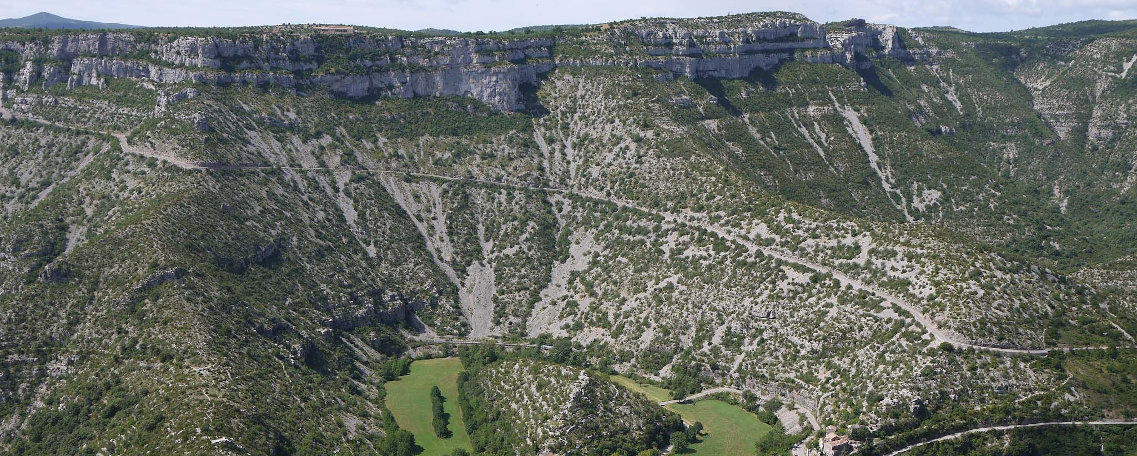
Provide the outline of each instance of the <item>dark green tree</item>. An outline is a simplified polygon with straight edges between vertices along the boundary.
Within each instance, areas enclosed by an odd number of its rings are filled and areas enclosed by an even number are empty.
[[[449,438],[452,434],[448,428],[449,420],[449,415],[445,412],[443,407],[444,399],[439,388],[436,385],[431,387],[430,395],[432,406],[432,426],[436,435],[441,438]]]
[[[671,434],[670,442],[673,448],[676,453],[682,453],[686,451],[689,447],[690,442],[686,433],[682,431],[676,431]]]
[[[697,442],[700,434],[703,429],[703,425],[700,421],[696,421],[690,426],[686,430],[686,437],[689,442]]]

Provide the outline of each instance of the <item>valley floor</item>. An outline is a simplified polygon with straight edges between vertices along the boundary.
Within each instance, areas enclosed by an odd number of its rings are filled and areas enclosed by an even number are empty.
[[[616,383],[662,404],[668,409],[678,413],[688,425],[698,422],[703,424],[705,433],[698,442],[692,445],[689,454],[712,455],[725,455],[750,454],[754,452],[755,444],[766,436],[771,430],[771,426],[758,420],[756,416],[736,405],[715,399],[699,399],[691,403],[679,403],[672,400],[670,391],[657,386],[642,384],[624,376],[612,376],[611,380]]]
[[[458,401],[457,377],[464,367],[458,358],[439,358],[415,361],[411,365],[409,374],[385,385],[387,393],[385,402],[400,427],[414,434],[416,444],[423,448],[421,456],[449,455],[456,449],[464,449],[470,452],[472,448]],[[448,438],[440,438],[433,433],[430,394],[432,386],[438,386],[444,398],[444,410],[450,416],[448,429],[454,434]]]

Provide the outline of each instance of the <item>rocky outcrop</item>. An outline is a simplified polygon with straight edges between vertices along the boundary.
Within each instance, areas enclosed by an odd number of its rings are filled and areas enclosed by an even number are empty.
[[[897,35],[896,27],[891,25],[869,24],[860,19],[846,23],[845,31],[831,32],[826,37],[828,46],[831,50],[832,62],[861,69],[873,66],[869,57],[886,57],[907,59],[912,57]]]
[[[744,55],[802,49],[813,49],[825,47],[825,34],[820,25],[802,18],[775,18],[757,22],[743,27],[727,29],[721,28],[702,28],[690,29],[682,26],[680,21],[669,21],[663,24],[649,24],[628,26],[620,31],[638,36],[649,56],[674,56],[701,57],[707,55]]]
[[[452,95],[473,97],[503,109],[513,111],[520,110],[524,104],[520,88],[524,84],[536,85],[541,74],[551,71],[554,67],[551,62],[533,65],[516,65],[493,67],[456,67],[424,72],[397,71],[375,72],[364,75],[351,75],[345,76],[333,75],[316,77],[314,81],[345,97],[356,98],[375,94],[407,98],[419,96],[441,96]]]
[[[197,89],[190,87],[171,94],[164,90],[159,90],[154,116],[162,116],[166,111],[169,105],[183,100],[195,98],[201,94]]]
[[[749,76],[756,69],[769,70],[787,60],[800,59],[817,63],[835,63],[857,67],[872,66],[868,56],[907,57],[907,52],[897,35],[895,26],[870,24],[858,19],[847,24],[844,31],[827,32],[817,23],[795,14],[777,14],[773,15],[754,15],[753,21],[731,28],[723,28],[718,20],[651,20],[641,21],[617,31],[616,35],[628,34],[638,37],[646,54],[654,58],[635,60],[634,65],[665,70],[692,78],[741,78]]]
[[[135,292],[143,292],[150,289],[168,282],[179,280],[189,272],[179,267],[176,267],[171,269],[150,274],[150,275],[135,287]]]
[[[27,90],[37,83],[46,88],[47,87],[67,80],[67,76],[66,72],[60,65],[50,64],[40,64],[34,61],[25,61],[19,72],[16,74],[16,85],[22,90]]]
[[[377,95],[403,97],[455,95],[474,97],[503,110],[518,110],[524,107],[520,86],[537,83],[539,75],[552,70],[552,39],[503,40],[499,39],[392,37],[352,37],[339,49],[311,38],[261,37],[257,40],[196,37],[159,38],[155,43],[139,42],[131,33],[101,33],[57,36],[49,44],[8,42],[0,43],[0,47],[22,53],[25,64],[16,78],[18,86],[25,91],[38,81],[47,86],[66,81],[71,88],[82,85],[102,86],[107,78],[126,78],[166,84],[189,82],[208,84],[250,83],[278,85],[287,88],[314,82],[340,96],[358,98]],[[58,64],[42,65],[34,62],[56,59]],[[346,63],[341,53],[355,56]]]
[[[120,55],[129,53],[136,49],[137,45],[134,35],[125,33],[91,33],[89,34],[60,35],[53,38],[47,51],[47,55],[43,55],[65,60],[69,60],[84,55]]]
[[[425,300],[415,300],[401,293],[374,289],[362,294],[352,293],[347,303],[336,311],[332,317],[323,323],[326,327],[344,330],[350,330],[357,327],[379,324],[403,324],[414,314],[426,308],[438,305],[441,296],[437,295]]]
[[[314,84],[342,97],[357,98],[372,96],[408,97],[453,95],[473,97],[505,111],[527,110],[523,87],[538,84],[541,76],[560,66],[635,66],[652,68],[692,78],[743,78],[757,69],[768,70],[791,58],[859,67],[872,66],[870,56],[909,57],[894,27],[851,21],[840,31],[826,31],[821,25],[797,14],[773,13],[710,19],[661,19],[630,21],[590,32],[585,42],[615,44],[623,50],[609,56],[600,51],[563,57],[554,38],[515,39],[450,37],[376,36],[325,37],[264,35],[227,38],[208,36],[137,35],[125,31],[54,36],[50,42],[3,42],[0,47],[22,53],[24,64],[15,80],[23,91],[40,81],[44,87],[67,81],[68,87],[105,84],[106,78],[127,78],[165,84],[188,82],[207,84],[271,84],[290,89]],[[170,100],[160,98],[155,113],[161,113]]]
[[[202,132],[207,132],[212,131],[212,127],[205,116],[201,113],[195,113],[191,119],[191,121],[194,126],[195,130]]]
[[[671,432],[682,429],[682,423],[679,417],[643,396],[596,376],[581,368],[530,360],[506,360],[473,370],[460,385],[463,394],[473,398],[470,407],[489,418],[473,421],[471,425],[471,437],[494,435],[506,436],[489,447],[494,454],[552,454],[571,455],[594,454],[634,454],[653,447],[663,448]]]
[[[78,58],[73,60],[68,81],[68,87],[73,88],[80,85],[103,85],[106,77],[138,79],[148,78],[150,73],[148,67],[137,62],[100,58]]]
[[[47,264],[41,271],[38,277],[41,282],[55,284],[67,282],[72,276],[72,269],[68,263],[57,261]]]

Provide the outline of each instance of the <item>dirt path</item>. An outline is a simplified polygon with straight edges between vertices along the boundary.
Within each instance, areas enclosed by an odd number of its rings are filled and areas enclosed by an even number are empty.
[[[170,163],[180,168],[187,169],[208,169],[203,164],[184,159],[171,153],[153,150],[130,145],[127,140],[126,135],[122,133],[93,130],[86,131],[108,135],[115,138],[123,152],[153,158]],[[18,116],[13,112],[0,106],[0,118],[22,120],[72,130],[86,130],[80,128],[24,114]]]
[[[664,406],[679,403],[692,401],[715,394],[724,393],[743,394],[743,391],[730,387],[716,387],[714,388],[710,388],[683,398],[660,402],[659,405]]]
[[[207,169],[199,163],[184,159],[171,153],[149,149],[131,145],[128,143],[126,135],[121,133],[110,133],[110,135],[117,139],[120,147],[124,152],[156,159],[170,163],[182,169]]]
[[[694,401],[705,397],[720,393],[729,393],[741,395],[744,394],[744,391],[733,387],[713,387],[680,399],[659,402],[660,407],[674,404]],[[798,410],[815,429],[820,429],[819,422],[812,412],[799,406]]]
[[[967,435],[977,433],[1025,428],[1053,426],[1074,425],[1137,425],[1137,420],[1099,420],[1097,421],[1063,421],[1010,425],[982,427],[959,432],[928,440],[916,443],[892,452],[886,456],[893,456],[902,454],[915,448],[937,442],[955,439]]]

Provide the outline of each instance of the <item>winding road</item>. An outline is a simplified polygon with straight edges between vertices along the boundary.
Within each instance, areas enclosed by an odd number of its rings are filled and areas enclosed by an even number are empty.
[[[726,393],[743,394],[743,391],[732,387],[717,387],[708,389],[702,391],[680,399],[659,402],[659,406],[664,406],[674,404],[693,401],[701,398],[720,393]]]
[[[741,395],[744,394],[744,391],[733,387],[713,387],[680,399],[659,402],[659,406],[663,406],[694,401],[712,395],[722,393],[729,393]],[[801,413],[814,429],[820,429],[820,425],[818,420],[814,413],[808,409],[799,405],[798,410]]]
[[[1062,421],[996,426],[982,427],[954,433],[920,442],[913,444],[887,454],[887,456],[893,456],[898,455],[919,447],[933,443],[954,439],[971,434],[994,431],[1010,430],[1014,429],[1053,426],[1076,425],[1137,425],[1137,420],[1098,420],[1094,421]]]
[[[450,344],[455,345],[474,346],[487,344],[504,347],[515,348],[538,348],[542,350],[550,350],[554,347],[550,345],[543,345],[524,343],[518,343],[497,341],[490,339],[477,340],[455,339],[410,339],[416,342],[426,345],[445,345]]]

